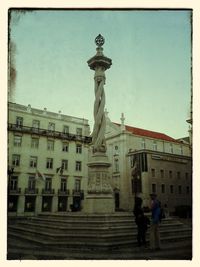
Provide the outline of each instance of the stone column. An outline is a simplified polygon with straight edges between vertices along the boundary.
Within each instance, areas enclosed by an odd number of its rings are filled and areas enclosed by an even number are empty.
[[[54,213],[58,211],[58,196],[53,196],[52,199],[52,212]]]
[[[25,199],[25,196],[23,195],[19,195],[18,200],[17,215],[20,215],[24,214]]]
[[[42,211],[42,196],[41,195],[37,195],[36,197],[35,210],[35,215],[36,215]]]
[[[106,125],[105,110],[105,94],[104,90],[105,78],[105,71],[112,65],[112,61],[108,58],[103,55],[103,50],[102,46],[104,43],[104,38],[99,34],[95,40],[97,46],[96,51],[97,51],[96,55],[87,62],[90,68],[95,71],[94,78],[94,89],[95,93],[94,112],[94,126],[92,136],[92,146],[93,150],[92,153],[91,160],[88,164],[88,188],[86,197],[84,203],[84,212],[93,213],[110,213],[114,212],[114,199],[113,192],[112,188],[110,184],[110,179],[109,168],[111,165],[108,160],[106,153],[105,131]]]

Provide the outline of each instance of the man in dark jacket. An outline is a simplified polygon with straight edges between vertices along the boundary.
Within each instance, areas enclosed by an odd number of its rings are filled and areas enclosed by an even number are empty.
[[[138,229],[137,236],[138,246],[144,245],[145,247],[146,245],[146,235],[147,229],[148,219],[144,214],[142,207],[142,199],[138,197],[135,197],[135,205],[133,213],[134,213],[135,217],[135,221],[137,225],[137,231]]]

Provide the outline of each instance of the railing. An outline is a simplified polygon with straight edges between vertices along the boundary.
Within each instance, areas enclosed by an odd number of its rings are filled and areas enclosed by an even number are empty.
[[[69,195],[70,194],[69,189],[64,190],[60,189],[58,189],[58,195]]]
[[[54,131],[45,129],[30,127],[26,126],[22,126],[14,124],[9,123],[8,126],[8,130],[32,134],[36,134],[42,136],[46,136],[60,139],[72,141],[80,141],[86,143],[91,143],[92,138],[88,136],[83,136],[67,133],[63,133],[58,131]]]
[[[38,188],[25,188],[25,194],[38,194]]]
[[[73,195],[79,196],[84,193],[84,190],[81,190],[73,189],[72,193],[73,191]]]
[[[13,189],[14,188],[9,188],[9,194],[20,194],[21,192],[21,188],[17,188]]]
[[[49,195],[53,195],[55,192],[55,190],[53,189],[42,189],[42,194]]]

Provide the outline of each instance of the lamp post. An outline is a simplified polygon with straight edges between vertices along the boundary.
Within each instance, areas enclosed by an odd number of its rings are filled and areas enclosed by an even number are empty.
[[[13,175],[14,171],[14,167],[8,167],[7,173],[8,177],[7,186],[7,210],[9,206],[9,191],[11,176]]]

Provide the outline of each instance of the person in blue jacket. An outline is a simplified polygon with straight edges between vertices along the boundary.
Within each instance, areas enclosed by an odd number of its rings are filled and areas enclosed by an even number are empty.
[[[161,212],[160,203],[157,198],[157,195],[155,194],[150,194],[151,200],[151,217],[150,234],[150,248],[154,250],[160,250],[160,235],[159,230],[160,216]]]

